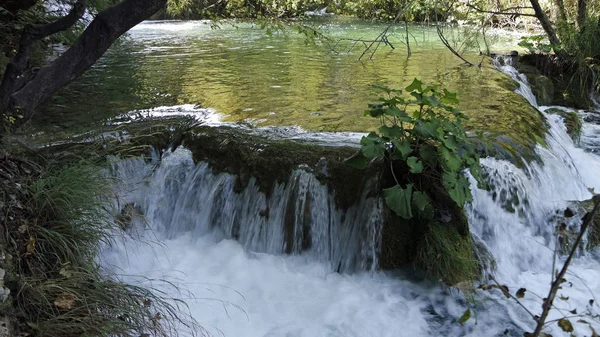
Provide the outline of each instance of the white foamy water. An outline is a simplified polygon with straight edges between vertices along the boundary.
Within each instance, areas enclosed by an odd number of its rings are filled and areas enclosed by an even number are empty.
[[[160,242],[160,246],[140,243],[132,239],[122,240],[104,254],[105,263],[125,274],[168,279],[190,291],[192,295],[172,293],[186,298],[193,316],[214,335],[258,337],[273,336],[305,337],[324,336],[504,336],[520,336],[533,329],[534,322],[523,309],[497,292],[478,294],[474,304],[468,304],[459,292],[413,279],[409,272],[386,273],[375,270],[381,235],[381,201],[371,197],[367,186],[358,204],[345,211],[337,209],[331,192],[309,172],[299,167],[286,183],[275,186],[268,199],[251,180],[246,188],[235,192],[235,178],[226,174],[213,174],[206,164],[194,164],[187,150],[179,149],[151,163],[136,159],[115,163],[115,174],[124,180],[121,192],[123,199],[136,203],[145,216],[145,221],[138,220],[135,236],[147,241]],[[559,115],[546,115],[550,127],[546,147],[538,146],[539,160],[521,169],[508,162],[487,157],[481,163],[489,174],[492,191],[473,189],[474,201],[468,209],[471,231],[493,254],[497,263],[495,278],[514,292],[521,287],[528,289],[522,304],[538,315],[551,282],[553,250],[555,246],[553,215],[564,210],[572,200],[585,200],[591,197],[588,187],[600,191],[600,158],[589,152],[598,148],[598,126],[584,124],[581,148],[573,144]],[[580,314],[588,308],[598,313],[598,305],[587,306],[594,293],[600,293],[600,266],[597,251],[574,259],[568,281],[558,294],[570,300],[554,302],[561,310],[553,310],[549,319],[556,319],[576,308]],[[525,79],[509,66],[502,66],[503,70],[521,83],[520,93],[537,106]],[[468,306],[477,314],[463,326],[456,321]],[[591,335],[590,328],[573,320],[578,336]],[[546,331],[554,336],[568,336],[553,323]],[[127,279],[144,283],[149,281],[131,276]]]

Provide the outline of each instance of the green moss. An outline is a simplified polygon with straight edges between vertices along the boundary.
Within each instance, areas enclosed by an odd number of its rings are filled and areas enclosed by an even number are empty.
[[[441,280],[447,284],[454,285],[464,281],[474,281],[478,268],[478,261],[475,259],[472,242],[470,236],[466,236],[460,235],[454,226],[447,224],[442,224],[436,223],[429,227],[419,242],[415,262],[416,266],[423,270],[429,276]]]
[[[554,95],[554,83],[548,76],[542,75],[540,71],[536,68],[530,65],[523,64],[517,63],[517,70],[525,75],[531,88],[532,92],[536,98],[538,105],[543,106],[551,105],[553,103]]]
[[[514,92],[520,85],[507,75],[498,70],[487,60],[478,74],[471,74],[465,77],[465,82],[472,86],[476,86],[479,90],[473,95],[463,95],[458,97],[461,103],[459,107],[470,119],[464,124],[468,131],[482,131],[489,142],[480,146],[483,153],[509,160],[518,165],[536,159],[535,147],[539,144],[544,145],[548,126],[543,115],[523,97]],[[464,71],[474,72],[478,70],[472,69]]]
[[[222,127],[199,127],[193,129],[183,137],[182,145],[192,151],[194,160],[207,162],[215,172],[227,172],[237,176],[236,189],[241,190],[247,185],[251,177],[255,178],[261,191],[268,196],[276,183],[287,183],[291,173],[300,166],[311,171],[321,182],[328,185],[334,192],[336,199],[337,206],[344,209],[355,203],[361,193],[366,175],[363,170],[355,169],[344,163],[344,159],[351,156],[356,150],[350,147],[326,146],[313,144],[305,141],[279,140],[268,139],[263,135],[256,135],[238,128]]]

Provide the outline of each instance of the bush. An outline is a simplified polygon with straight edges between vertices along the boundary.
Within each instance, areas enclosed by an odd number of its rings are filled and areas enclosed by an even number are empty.
[[[481,168],[474,144],[465,131],[461,123],[468,118],[453,106],[458,104],[456,94],[433,86],[424,87],[421,81],[415,79],[406,89],[407,96],[401,90],[378,86],[376,88],[386,93],[386,97],[381,97],[379,103],[370,104],[364,115],[380,119],[381,125],[377,132],[372,132],[361,139],[361,149],[346,161],[358,168],[366,168],[371,160],[383,160],[391,175],[391,184],[384,186],[383,193],[386,204],[405,223],[413,227],[412,231],[419,242],[412,260],[429,275],[439,278],[450,284],[473,279],[477,266],[464,209],[465,204],[472,200],[469,182],[463,172],[468,168],[477,181],[482,181]]]

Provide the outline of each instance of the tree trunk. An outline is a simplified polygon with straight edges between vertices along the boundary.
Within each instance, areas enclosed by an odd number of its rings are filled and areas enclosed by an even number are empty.
[[[535,15],[546,33],[548,37],[550,43],[554,46],[560,46],[561,44],[559,39],[549,19],[545,13],[542,9],[538,1],[539,0],[530,0],[532,6],[535,12]]]
[[[41,68],[34,77],[21,88],[11,94],[8,110],[13,113],[17,112],[23,115],[27,119],[31,117],[35,109],[42,103],[49,99],[55,92],[81,75],[91,67],[120,36],[139,23],[166,6],[167,0],[125,0],[100,12],[71,47],[53,62]]]
[[[57,20],[47,24],[35,24],[25,27],[22,32],[18,51],[7,66],[0,87],[0,112],[5,112],[9,106],[11,95],[25,83],[24,79],[32,77],[25,74],[29,58],[29,50],[33,42],[68,29],[74,25],[83,15],[85,11],[86,0],[78,0],[73,6],[67,15]]]
[[[577,3],[577,22],[579,31],[582,31],[584,28],[586,18],[587,4],[586,0],[578,0]]]

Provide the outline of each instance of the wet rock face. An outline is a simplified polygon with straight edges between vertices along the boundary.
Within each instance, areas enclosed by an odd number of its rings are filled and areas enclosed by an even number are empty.
[[[576,111],[559,109],[557,108],[552,108],[545,110],[546,113],[555,114],[560,116],[564,119],[564,123],[567,129],[567,132],[575,142],[578,142],[580,138],[582,130],[582,121]]]
[[[555,224],[555,229],[559,237],[559,247],[561,254],[568,254],[571,249],[573,244],[579,233],[581,225],[585,218],[592,210],[594,206],[593,200],[573,201],[570,206],[561,211],[557,211],[550,219],[550,223]],[[596,214],[593,219],[586,236],[583,241],[581,249],[592,250],[600,246],[600,214]]]

